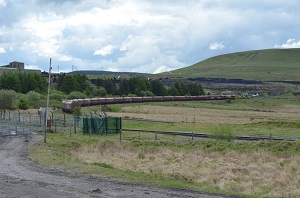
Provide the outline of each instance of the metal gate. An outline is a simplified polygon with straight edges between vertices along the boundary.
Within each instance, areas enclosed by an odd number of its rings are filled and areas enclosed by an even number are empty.
[[[22,135],[27,135],[31,133],[36,133],[39,131],[43,130],[44,126],[45,120],[43,117],[36,115],[24,115],[16,114],[8,117],[2,117],[0,120],[0,136]]]

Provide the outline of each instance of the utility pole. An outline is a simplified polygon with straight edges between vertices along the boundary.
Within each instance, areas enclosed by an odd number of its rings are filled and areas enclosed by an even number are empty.
[[[48,86],[47,102],[46,113],[45,113],[46,115],[45,120],[45,124],[46,128],[45,126],[44,142],[45,143],[47,142],[46,135],[47,131],[47,127],[48,121],[47,123],[48,116],[49,100],[50,89],[51,79],[51,68],[52,70],[51,63],[51,59],[50,57],[49,71]]]

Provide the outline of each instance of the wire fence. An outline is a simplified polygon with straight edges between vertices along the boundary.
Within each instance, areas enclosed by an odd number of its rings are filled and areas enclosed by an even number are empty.
[[[11,116],[7,118],[3,118],[3,116],[0,120],[0,136],[13,135],[27,135],[30,133],[36,133],[39,131],[43,130],[43,126],[44,128],[46,127],[42,125],[43,121],[40,117],[41,116],[31,115],[11,115]]]
[[[27,111],[16,111],[0,110],[0,136],[15,135],[27,135],[31,133],[35,133],[48,131],[52,131],[56,132],[69,130],[71,134],[72,133],[82,132],[91,133],[88,130],[92,129],[94,134],[99,134],[116,133],[120,132],[121,128],[121,118],[105,118],[99,115],[93,115],[75,116],[71,114],[61,113],[55,113],[51,110],[48,114],[48,118],[46,120],[46,114],[38,112],[34,113]],[[91,120],[103,123],[103,126],[96,126],[99,128],[93,128],[93,123],[87,123],[87,120]],[[101,132],[94,131],[96,130],[101,130]]]

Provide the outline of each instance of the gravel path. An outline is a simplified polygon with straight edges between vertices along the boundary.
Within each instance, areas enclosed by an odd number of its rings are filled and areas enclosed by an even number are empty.
[[[158,197],[163,198],[176,197],[193,198],[195,197],[212,198],[231,197],[229,196],[204,193],[186,190],[166,188],[162,188],[131,183],[118,180],[112,180],[108,178],[98,177],[94,176],[90,177],[83,176],[72,173],[65,172],[38,165],[29,160],[27,156],[28,148],[36,142],[41,140],[43,137],[36,135],[31,135],[26,138],[18,136],[14,136],[0,137],[0,198],[5,197],[9,198],[16,197],[29,198],[36,197],[41,197],[45,198],[52,197],[78,197],[82,198],[87,197],[98,198],[117,197],[136,197],[151,198]]]

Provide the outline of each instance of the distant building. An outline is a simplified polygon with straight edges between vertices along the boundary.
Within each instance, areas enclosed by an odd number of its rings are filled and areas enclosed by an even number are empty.
[[[25,63],[15,61],[10,63],[9,64],[9,65],[0,66],[0,77],[3,73],[7,72],[24,73],[34,73],[41,74],[41,70],[25,69],[24,64]]]

